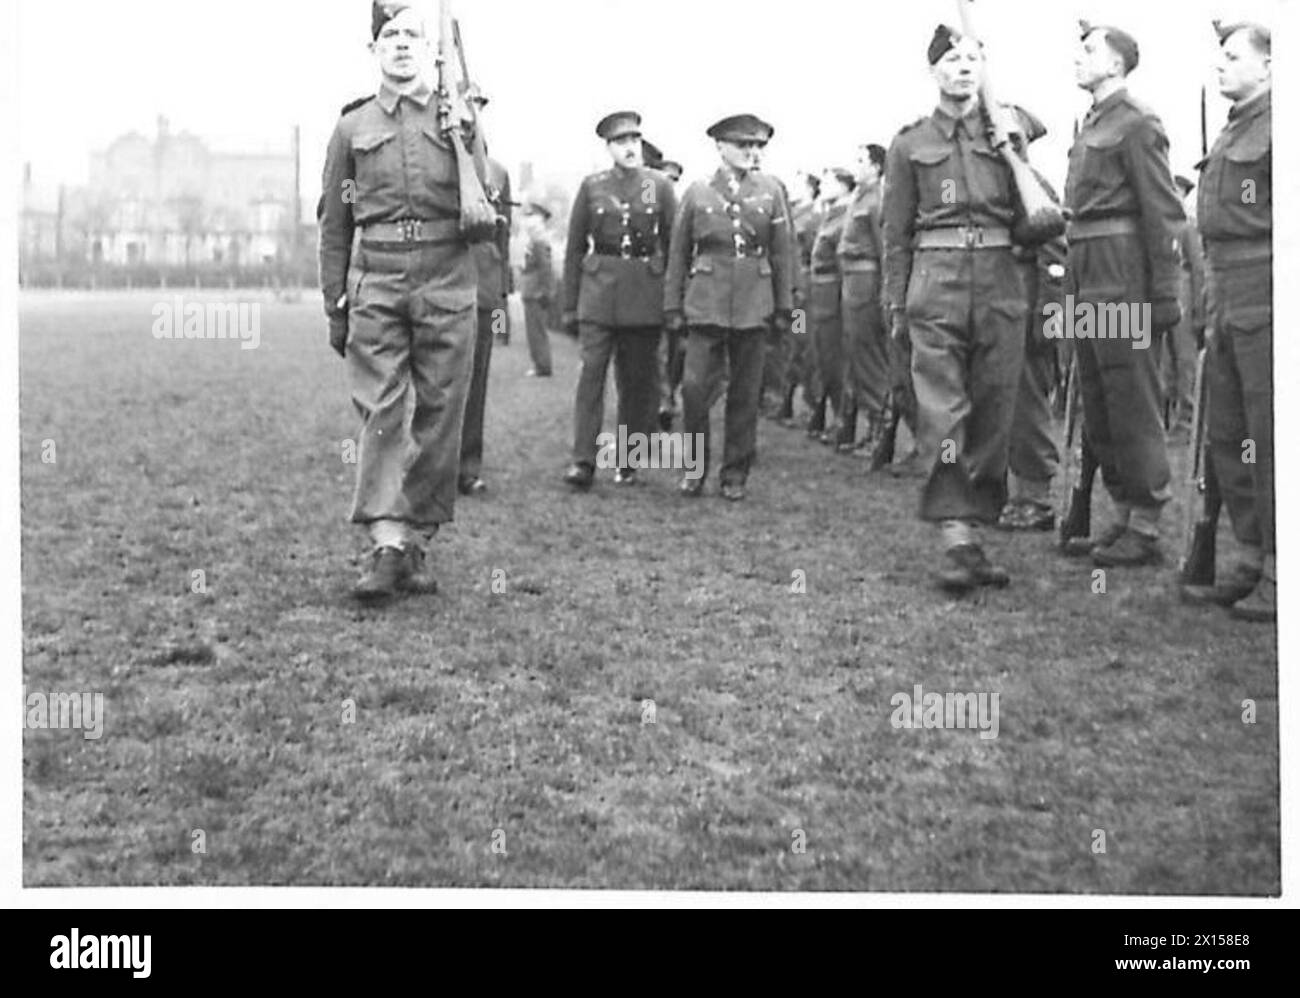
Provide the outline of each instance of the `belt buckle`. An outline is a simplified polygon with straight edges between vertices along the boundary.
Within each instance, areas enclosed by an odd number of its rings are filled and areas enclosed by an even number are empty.
[[[402,240],[408,242],[412,242],[421,238],[422,234],[422,224],[421,220],[415,219],[403,219],[397,223]]]
[[[733,239],[735,251],[735,255],[737,259],[742,259],[748,256],[747,248],[743,239],[739,234],[734,234]]]
[[[620,245],[620,257],[625,260],[630,260],[633,256],[630,236],[624,233]]]
[[[972,249],[981,244],[983,240],[983,234],[982,230],[973,227],[969,227],[964,230],[965,245],[967,249]]]

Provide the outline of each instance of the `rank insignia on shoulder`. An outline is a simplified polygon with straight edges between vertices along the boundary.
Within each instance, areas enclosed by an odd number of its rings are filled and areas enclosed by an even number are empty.
[[[373,99],[374,95],[368,95],[356,99],[344,105],[340,110],[340,116],[344,116]]]

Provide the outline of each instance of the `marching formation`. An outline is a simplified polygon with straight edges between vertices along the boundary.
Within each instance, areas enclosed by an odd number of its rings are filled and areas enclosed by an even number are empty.
[[[1140,58],[1139,42],[1120,28],[1081,23],[1074,73],[1093,105],[1075,131],[1064,192],[1057,194],[1028,157],[1048,127],[1028,110],[998,101],[965,3],[961,28],[939,26],[926,53],[938,94],[935,109],[902,128],[888,146],[863,141],[855,164],[801,177],[794,195],[761,165],[776,128],[751,113],[728,116],[707,129],[719,156],[712,173],[679,189],[684,170],[643,137],[639,113],[617,110],[596,124],[611,166],[584,179],[573,200],[560,282],[555,287],[541,204],[525,204],[525,323],[536,377],[552,373],[544,314],[555,297],[581,357],[567,485],[585,491],[597,482],[608,367],[613,364],[620,438],[698,440],[703,460],[681,476],[680,495],[700,498],[714,466],[723,499],[744,501],[763,415],[879,472],[918,481],[920,517],[935,526],[934,582],[951,592],[1008,584],[1008,573],[989,557],[985,529],[1059,531],[1061,551],[1109,569],[1161,564],[1161,514],[1174,493],[1168,447],[1188,438],[1192,485],[1181,591],[1187,600],[1222,604],[1247,621],[1276,617],[1272,415],[1271,33],[1259,24],[1214,25],[1220,43],[1219,90],[1232,104],[1227,126],[1199,165],[1200,182],[1172,176],[1162,120],[1125,87]],[[374,3],[372,42],[382,77],[378,94],[345,108],[329,147],[321,206],[321,276],[333,346],[344,354],[363,426],[352,521],[368,526],[375,554],[354,595],[367,600],[434,588],[424,552],[457,495],[481,492],[482,412],[494,322],[509,291],[509,179],[486,152],[477,93],[444,0],[436,86],[426,82],[424,24],[403,2]],[[1216,572],[1213,538],[1220,507],[1226,505],[1240,554]],[[1111,506],[1108,522],[1092,531],[1091,494],[1098,469]],[[644,461],[620,446],[612,481],[632,485]],[[711,454],[710,413],[722,401],[723,453]]]

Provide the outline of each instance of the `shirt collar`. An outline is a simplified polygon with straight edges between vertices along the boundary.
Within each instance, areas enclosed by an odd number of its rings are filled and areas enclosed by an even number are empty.
[[[959,121],[964,121],[969,135],[973,136],[978,134],[983,130],[979,119],[980,107],[977,103],[967,114],[960,118],[956,117],[942,105],[937,106],[932,117],[936,126],[946,139],[951,140],[954,135]]]
[[[718,190],[729,193],[738,192],[747,182],[750,175],[748,172],[744,178],[737,178],[734,172],[728,167],[724,165],[718,168],[713,177],[713,184]]]
[[[1271,112],[1271,87],[1266,87],[1261,92],[1250,98],[1234,105],[1228,112],[1228,121],[1233,122],[1252,118]]]
[[[413,89],[405,92],[400,92],[385,79],[381,83],[377,97],[379,103],[388,115],[394,114],[399,101],[403,96],[413,101],[421,107],[427,107],[432,95],[432,91],[427,82],[421,79]]]
[[[1120,87],[1094,106],[1088,113],[1085,119],[1086,122],[1091,122],[1096,120],[1127,98],[1127,87]]]

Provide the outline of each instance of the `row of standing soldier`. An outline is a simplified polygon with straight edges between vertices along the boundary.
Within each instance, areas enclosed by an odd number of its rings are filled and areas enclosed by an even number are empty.
[[[987,524],[1030,529],[1051,525],[1050,482],[1057,464],[1048,397],[1057,364],[1056,347],[1044,337],[1043,307],[1066,291],[1078,302],[1147,304],[1156,336],[1178,326],[1184,217],[1159,118],[1129,95],[1123,81],[1139,60],[1137,42],[1118,28],[1083,25],[1076,74],[1095,102],[1071,150],[1065,236],[1027,223],[1018,155],[1045,130],[1028,112],[982,99],[983,49],[972,34],[941,26],[927,51],[941,98],[935,112],[902,129],[889,150],[863,145],[857,173],[827,171],[822,216],[760,168],[773,127],[752,114],[731,115],[709,128],[721,160],[713,176],[688,186],[678,205],[673,164],[645,165],[640,115],[618,111],[598,123],[614,165],[584,180],[573,205],[561,292],[565,327],[578,337],[581,357],[569,485],[592,486],[607,367],[614,361],[620,425],[647,435],[670,420],[680,377],[686,432],[709,439],[709,411],[725,395],[725,443],[719,477],[723,498],[742,500],[756,451],[758,407],[765,386],[775,397],[775,417],[790,421],[798,383],[812,412],[809,429],[844,451],[887,457],[899,421],[908,425],[916,447],[893,470],[922,477],[921,516],[937,525],[942,551],[933,576],[949,590],[1006,585],[1007,573],[988,560],[978,531]],[[477,275],[463,228],[454,226],[456,158],[447,148],[442,114],[400,50],[421,39],[419,22],[402,3],[376,3],[371,29],[384,80],[377,97],[348,106],[330,144],[322,203],[322,280],[333,345],[348,357],[354,402],[363,420],[354,521],[368,526],[376,554],[356,593],[365,599],[436,588],[423,559],[428,539],[451,515],[454,494],[478,492],[483,397],[493,324],[509,289],[507,229],[479,236]],[[1203,165],[1198,216],[1208,264],[1205,377],[1212,478],[1228,509],[1243,554],[1221,578],[1183,587],[1187,598],[1225,603],[1246,619],[1272,619],[1274,602],[1271,386],[1271,160],[1268,31],[1256,25],[1218,26],[1223,53],[1220,90],[1235,102],[1228,126]],[[1156,563],[1159,516],[1170,495],[1157,350],[1143,352],[1122,341],[1080,339],[1072,349],[1084,415],[1083,445],[1101,471],[1115,514],[1098,538],[1071,548],[1108,567]],[[511,205],[505,172],[489,160],[481,169],[499,212]],[[476,336],[459,326],[468,303],[477,304]],[[683,477],[682,495],[699,497],[706,478]],[[618,467],[615,482],[635,482],[636,468]],[[328,196],[352,183],[353,198]]]

